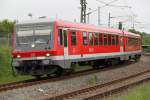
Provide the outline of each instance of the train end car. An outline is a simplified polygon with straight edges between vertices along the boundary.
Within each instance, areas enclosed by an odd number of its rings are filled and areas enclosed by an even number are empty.
[[[122,31],[117,29],[101,28],[96,26],[78,23],[73,23],[65,21],[59,20],[41,19],[36,20],[28,21],[17,23],[15,27],[15,31],[13,35],[13,47],[12,58],[13,56],[12,62],[12,66],[17,72],[21,74],[28,75],[38,76],[55,74],[60,75],[64,71],[72,71],[74,64],[78,64],[82,65],[83,63],[87,63],[96,68],[101,65],[112,62],[117,62],[121,60],[127,60],[132,58],[136,59],[140,57],[141,53],[141,36],[131,33]]]

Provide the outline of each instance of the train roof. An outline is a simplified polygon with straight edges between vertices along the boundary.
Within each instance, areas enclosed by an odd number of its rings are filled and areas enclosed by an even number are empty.
[[[134,37],[132,36],[140,38],[142,37],[138,34],[133,33],[125,31],[124,30],[124,35],[127,36]]]
[[[17,25],[24,24],[29,24],[44,23],[53,23],[55,22],[58,26],[63,27],[78,29],[81,29],[85,31],[89,31],[98,32],[98,31],[111,33],[121,35],[123,34],[123,31],[118,29],[110,28],[100,27],[95,25],[87,24],[72,22],[65,21],[61,20],[53,19],[43,18],[41,19],[29,20],[21,22],[18,22]],[[140,37],[140,35],[133,33],[125,31],[124,32],[125,36],[134,37]]]
[[[56,20],[57,25],[60,26],[71,28],[82,29],[86,31],[86,30],[89,31],[93,31],[94,32],[99,31],[113,33],[117,33],[122,34],[122,31],[117,29],[109,28],[105,28],[94,25],[89,24],[77,23],[69,22],[60,20]]]
[[[121,34],[119,35],[123,34],[124,31],[125,36],[132,37],[140,37],[140,35],[133,33],[121,30],[112,28],[107,28],[101,27],[94,25],[86,24],[78,23],[74,23],[60,20],[56,20],[56,22],[58,25],[59,26],[68,27],[69,28],[73,28],[84,29],[90,31],[90,30],[93,31],[98,31],[112,33],[117,34]]]
[[[56,20],[52,19],[42,18],[40,19],[34,19],[22,21],[17,23],[17,25],[27,24],[31,24],[42,23],[52,23]]]

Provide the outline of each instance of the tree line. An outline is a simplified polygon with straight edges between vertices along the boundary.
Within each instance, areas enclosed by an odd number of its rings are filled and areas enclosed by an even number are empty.
[[[4,19],[6,20],[0,21],[0,34],[4,33],[2,34],[8,33],[12,33],[13,31],[13,27],[15,23],[15,22],[7,20],[8,19]]]

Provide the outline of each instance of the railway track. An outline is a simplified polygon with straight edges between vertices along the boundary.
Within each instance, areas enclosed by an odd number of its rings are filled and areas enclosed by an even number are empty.
[[[39,79],[24,80],[26,81],[15,82],[2,85],[0,85],[0,92],[4,92],[6,91],[20,88],[27,87],[39,84],[41,84],[45,83],[58,81],[72,78],[81,76],[90,74],[95,73],[101,72],[104,71],[110,70],[121,67],[126,66],[134,62],[129,62],[128,64],[118,65],[104,68],[97,70],[91,69],[77,72],[69,75],[70,76],[66,75],[60,77],[48,78],[44,78],[37,80]]]
[[[137,73],[133,75],[118,79],[116,79],[112,81],[102,84],[97,84],[94,86],[89,87],[78,90],[71,92],[63,94],[53,97],[51,97],[45,100],[67,100],[65,99],[74,100],[95,100],[97,98],[109,93],[111,93],[115,91],[119,90],[128,86],[139,83],[140,82],[145,80],[150,79],[150,69],[149,69],[147,70],[146,70],[142,72]]]

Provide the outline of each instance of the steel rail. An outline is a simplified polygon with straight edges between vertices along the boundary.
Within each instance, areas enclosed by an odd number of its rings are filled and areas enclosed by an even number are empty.
[[[118,84],[125,82],[129,81],[127,80],[133,80],[131,79],[135,80],[135,78],[137,78],[139,77],[143,75],[147,75],[148,77],[141,79],[137,80],[139,79],[136,79],[136,81],[137,82],[134,82],[131,84],[136,83],[140,81],[142,81],[146,79],[150,78],[150,69],[137,73],[133,75],[128,76],[123,78],[117,79],[114,80],[106,83],[97,85],[82,89],[67,93],[63,94],[53,97],[51,97],[45,100],[62,100],[70,98],[75,98],[79,96],[80,97],[82,95],[87,96],[83,99],[88,100],[93,100],[93,99],[95,96],[100,95],[107,93],[111,91],[114,91],[115,89],[119,89],[114,87],[114,89],[109,90],[108,87],[113,87],[113,85]],[[91,95],[89,94],[94,93],[94,91],[98,91],[98,89],[102,89],[100,88],[106,88],[103,90],[99,91],[99,92],[101,92],[96,95],[92,96],[87,97],[89,96],[87,94]],[[131,85],[129,84],[125,84],[122,86],[116,86],[120,88],[125,87],[128,85]],[[96,93],[98,92],[95,92]]]
[[[20,88],[27,87],[35,85],[42,84],[46,83],[59,81],[73,78],[81,76],[88,75],[93,73],[97,73],[99,72],[111,70],[121,67],[131,64],[130,62],[127,64],[112,66],[108,67],[99,69],[98,70],[92,69],[85,70],[77,72],[67,75],[62,76],[60,77],[44,78],[38,79],[34,79],[22,81],[16,82],[5,84],[0,85],[0,92],[4,92],[6,91]]]

